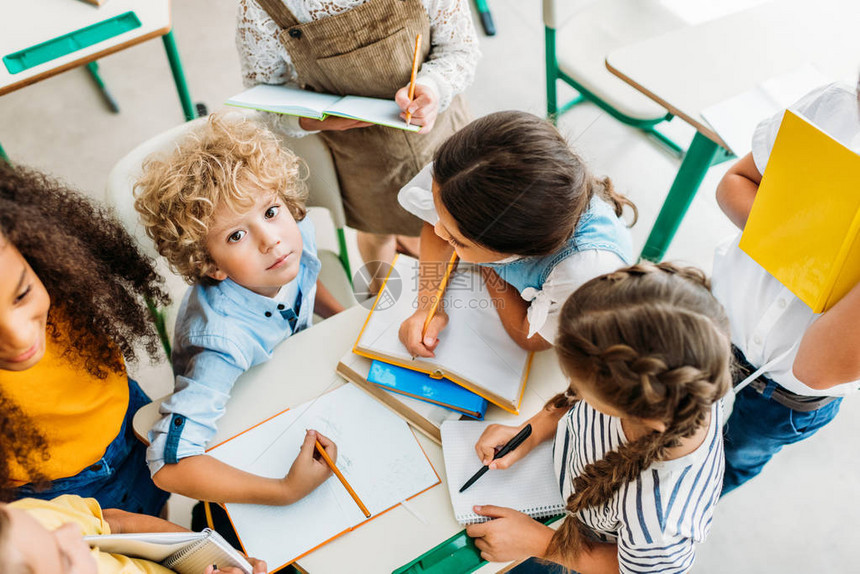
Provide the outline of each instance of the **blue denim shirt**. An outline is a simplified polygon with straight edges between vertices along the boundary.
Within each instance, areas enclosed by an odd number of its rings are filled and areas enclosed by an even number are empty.
[[[163,416],[149,432],[150,446],[147,451],[147,462],[153,475],[167,463],[174,463],[183,458],[203,454],[208,443],[217,431],[216,422],[223,414],[233,385],[239,376],[253,366],[269,360],[275,347],[292,334],[311,325],[315,298],[316,282],[321,265],[317,257],[313,224],[307,218],[298,223],[303,242],[299,273],[296,278],[299,287],[298,310],[291,310],[274,299],[257,294],[239,285],[228,278],[214,285],[195,284],[187,291],[177,318],[172,359],[175,378],[175,391],[159,408]]]
[[[590,201],[588,209],[581,217],[572,236],[564,247],[553,253],[542,257],[524,257],[505,263],[484,263],[479,265],[493,268],[502,279],[522,293],[529,287],[539,291],[555,267],[564,260],[577,252],[589,250],[598,250],[609,251],[616,254],[628,265],[633,262],[632,242],[629,231],[622,219],[618,217],[608,203],[595,195]]]

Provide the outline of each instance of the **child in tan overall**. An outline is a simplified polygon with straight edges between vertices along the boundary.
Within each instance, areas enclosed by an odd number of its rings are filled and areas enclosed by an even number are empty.
[[[319,120],[267,113],[267,121],[278,131],[294,137],[316,130],[330,147],[338,174],[348,225],[358,230],[358,246],[365,263],[391,261],[397,247],[416,254],[422,222],[399,206],[396,195],[402,186],[430,161],[437,146],[470,120],[464,101],[460,94],[472,80],[479,55],[477,38],[466,0],[241,0],[238,18],[237,40],[245,87],[261,84],[288,84],[319,92],[395,99],[402,110],[412,112],[412,123],[423,127],[417,134],[337,117]],[[408,93],[415,39],[420,32],[422,38],[414,98],[410,101]]]

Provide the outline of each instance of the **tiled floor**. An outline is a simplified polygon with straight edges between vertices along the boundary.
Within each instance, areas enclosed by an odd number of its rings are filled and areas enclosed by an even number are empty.
[[[860,514],[860,442],[848,438],[860,435],[860,401],[849,397],[836,421],[810,440],[787,449],[769,464],[761,476],[721,502],[709,540],[701,547],[694,571],[745,573],[855,572]],[[183,120],[161,43],[152,41],[101,60],[102,74],[122,107],[121,115],[109,114],[85,72],[74,70],[0,98],[0,141],[13,161],[38,167],[62,178],[91,195],[101,197],[111,165],[136,144]],[[559,126],[597,174],[611,176],[617,188],[637,202],[641,220],[633,231],[637,251],[642,245],[679,164],[638,132],[616,122],[591,105],[583,105],[564,116]],[[492,7],[499,34],[493,38],[482,38],[483,60],[468,98],[475,115],[503,109],[524,109],[541,115],[544,109],[543,36],[539,1],[493,0]],[[208,104],[211,110],[242,88],[233,39],[235,3],[224,0],[180,0],[173,3],[174,30],[194,99]],[[714,202],[713,191],[727,165],[711,169],[666,258],[686,261],[710,270],[714,244],[733,230]],[[163,366],[137,368],[150,393],[158,397],[171,389],[169,370]],[[187,504],[173,504],[173,519],[187,521]],[[688,140],[692,134],[684,125],[670,126],[672,133]]]

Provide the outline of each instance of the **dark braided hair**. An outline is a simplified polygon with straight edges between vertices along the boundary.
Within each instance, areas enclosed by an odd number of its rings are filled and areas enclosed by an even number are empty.
[[[125,373],[125,362],[137,361],[136,347],[140,345],[154,361],[159,355],[160,343],[144,298],[157,305],[165,305],[170,302],[151,260],[139,251],[134,240],[113,216],[84,197],[45,175],[32,169],[0,163],[0,241],[12,243],[23,256],[44,285],[51,299],[47,335],[64,346],[63,358],[80,365],[95,378],[105,379],[109,372]],[[46,445],[25,415],[6,399],[0,396],[0,486],[8,486],[8,463],[13,457],[19,461],[26,448],[33,448],[44,456]],[[24,467],[31,471],[35,470],[31,464]]]
[[[635,224],[637,211],[632,201],[615,191],[609,178],[600,179],[592,176],[585,164],[551,123],[532,114],[518,111],[504,111],[487,115],[472,122],[448,138],[434,153],[433,176],[442,203],[455,221],[460,232],[469,240],[497,252],[525,256],[543,256],[555,252],[572,236],[581,216],[585,213],[592,197],[597,194],[608,203],[620,217],[625,204],[633,210]]]
[[[667,263],[655,264],[643,263],[593,279],[578,289],[566,302],[561,312],[559,333],[555,346],[564,370],[576,385],[585,385],[602,401],[631,417],[662,421],[666,427],[664,431],[654,431],[607,453],[603,459],[587,465],[573,481],[573,492],[567,502],[569,517],[554,535],[548,551],[569,557],[590,544],[582,524],[575,515],[585,508],[605,505],[624,484],[632,481],[654,462],[665,458],[669,451],[706,424],[712,405],[729,391],[731,382],[731,356],[728,320],[721,306],[711,294],[706,276],[699,269],[678,267]],[[549,400],[550,405],[560,408],[577,400],[572,385],[570,390]]]

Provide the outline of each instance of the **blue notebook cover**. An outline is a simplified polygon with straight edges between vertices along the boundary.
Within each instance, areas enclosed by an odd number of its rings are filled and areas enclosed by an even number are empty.
[[[390,390],[413,398],[442,406],[462,413],[478,420],[483,420],[488,404],[487,400],[456,384],[443,378],[434,378],[425,373],[411,370],[373,359],[367,379],[368,381]]]

